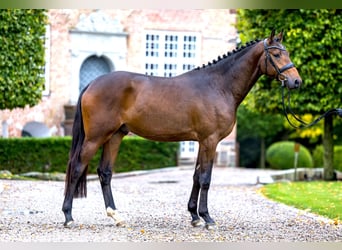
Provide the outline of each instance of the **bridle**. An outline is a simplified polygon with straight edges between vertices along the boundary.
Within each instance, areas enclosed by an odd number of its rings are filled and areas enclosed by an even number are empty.
[[[271,56],[270,57],[269,49],[277,49],[281,51],[286,51],[286,49],[278,46],[268,46],[267,43],[267,38],[266,38],[263,43],[264,43],[264,48],[266,56],[265,57],[265,72],[267,75],[267,61],[269,61],[272,66],[273,66],[277,73],[276,79],[282,82],[282,87],[287,80],[286,76],[282,74],[282,73],[291,68],[295,67],[295,65],[291,62],[287,64],[280,68],[278,67]]]
[[[284,114],[288,122],[292,127],[297,128],[305,128],[310,127],[316,124],[322,119],[326,117],[331,115],[336,114],[342,117],[342,108],[337,108],[329,110],[322,115],[320,116],[310,123],[307,123],[300,119],[292,110],[290,106],[290,91],[288,91],[288,107],[286,107],[285,102],[285,96],[284,92],[285,86],[285,82],[287,81],[287,77],[283,74],[282,73],[291,68],[295,67],[295,65],[291,62],[287,64],[280,68],[277,66],[271,56],[270,57],[269,49],[277,49],[281,51],[286,51],[286,49],[278,46],[267,46],[267,38],[266,38],[263,43],[264,43],[264,48],[266,56],[265,57],[265,72],[267,76],[267,61],[269,61],[272,66],[273,66],[277,73],[276,79],[280,81],[282,83],[281,88],[282,86],[282,103]],[[294,119],[300,123],[300,125],[298,126],[294,125],[290,120],[288,117],[288,113],[290,113]]]

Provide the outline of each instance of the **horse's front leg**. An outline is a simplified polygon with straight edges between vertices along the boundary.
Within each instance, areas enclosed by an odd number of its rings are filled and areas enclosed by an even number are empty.
[[[202,225],[200,218],[201,217],[204,219],[207,229],[212,229],[216,226],[214,220],[210,217],[207,205],[208,193],[210,185],[211,180],[211,176],[216,147],[217,143],[211,142],[211,144],[209,140],[204,143],[200,143],[199,152],[195,172],[193,178],[193,186],[190,198],[188,205],[188,209],[192,217],[192,222],[190,223],[194,226],[198,226]],[[199,203],[199,207],[197,207],[199,196],[200,198]]]
[[[116,209],[112,193],[111,185],[112,173],[112,168],[113,164],[118,152],[120,143],[124,134],[118,133],[113,135],[111,139],[106,143],[104,144],[103,148],[102,155],[99,167],[97,170],[101,185],[103,195],[106,209],[107,216],[111,217],[115,220],[116,226],[125,226],[125,221],[121,217]]]
[[[205,164],[201,170],[200,179],[199,181],[201,189],[200,192],[199,208],[198,211],[200,216],[204,219],[206,228],[209,229],[215,229],[216,224],[214,220],[210,217],[207,204],[208,204],[208,193],[210,185],[213,164],[213,160],[212,159],[209,163]]]

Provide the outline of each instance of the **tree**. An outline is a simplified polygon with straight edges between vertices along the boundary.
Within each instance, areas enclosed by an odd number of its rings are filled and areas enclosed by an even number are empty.
[[[41,98],[44,85],[44,59],[45,27],[47,20],[46,11],[41,9],[36,9],[32,10],[26,9],[1,9],[0,12],[0,99],[0,110],[9,109],[13,109],[17,107],[23,107],[27,105],[32,106],[38,103]]]
[[[339,65],[342,60],[342,10],[327,9],[318,9],[300,10],[238,10],[238,18],[237,27],[239,31],[241,40],[245,42],[252,39],[265,37],[273,29],[281,30],[284,29],[285,33],[284,43],[287,47],[292,59],[298,70],[303,80],[303,87],[292,96],[291,104],[298,113],[303,115],[309,113],[316,116],[332,108],[336,108],[341,105],[342,87],[342,67]],[[254,104],[256,109],[262,112],[281,112],[281,96],[278,83],[272,82],[266,78],[261,78],[258,84],[252,90]],[[324,179],[329,180],[334,179],[333,160],[333,117],[331,116],[324,119],[324,133],[323,137],[324,153]]]

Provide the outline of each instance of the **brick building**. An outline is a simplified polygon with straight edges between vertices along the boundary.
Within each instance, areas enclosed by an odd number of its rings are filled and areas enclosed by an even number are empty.
[[[63,136],[68,133],[68,118],[66,122],[65,108],[76,103],[80,90],[93,79],[97,76],[115,70],[123,70],[168,77],[179,74],[206,63],[235,48],[237,39],[237,32],[234,26],[236,17],[235,11],[222,9],[208,10],[99,10],[58,9],[48,11],[49,24],[47,28],[46,41],[46,86],[41,102],[34,107],[30,108],[0,111],[0,116],[3,136],[16,137],[21,136],[25,124],[32,121],[43,123],[50,129],[51,135]],[[193,142],[182,142],[180,151],[183,158],[191,158],[196,157],[197,144]],[[236,130],[218,146],[218,151],[230,151],[235,144]],[[221,157],[231,157],[226,154]]]

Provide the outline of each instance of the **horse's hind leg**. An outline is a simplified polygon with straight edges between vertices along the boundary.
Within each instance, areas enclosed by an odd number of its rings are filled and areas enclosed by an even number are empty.
[[[192,218],[191,225],[195,227],[201,226],[203,224],[202,223],[198,214],[198,200],[200,189],[199,177],[200,171],[199,167],[200,168],[199,158],[198,156],[193,177],[193,185],[190,197],[188,204],[188,210],[190,213]]]
[[[87,167],[89,162],[99,147],[99,145],[88,141],[84,141],[82,146],[82,150],[79,157],[71,157],[69,169],[70,173],[68,174],[69,178],[68,184],[66,190],[62,210],[65,216],[65,221],[64,226],[69,227],[73,224],[72,211],[72,205],[74,196],[79,197],[86,196],[86,183]]]
[[[119,131],[113,135],[110,140],[103,145],[103,149],[100,164],[97,170],[100,181],[104,199],[107,215],[113,218],[117,226],[124,226],[125,224],[124,220],[120,217],[116,208],[113,197],[112,192],[111,186],[112,172],[112,168],[118,152],[121,141],[125,134]]]

